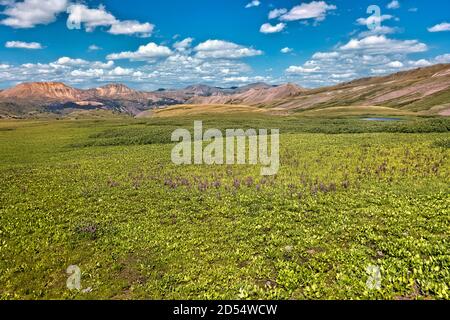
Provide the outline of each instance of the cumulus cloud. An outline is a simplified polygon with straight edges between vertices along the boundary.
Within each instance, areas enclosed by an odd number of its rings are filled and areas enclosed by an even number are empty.
[[[390,2],[387,6],[388,9],[396,9],[400,8],[400,4],[398,0],[394,0]]]
[[[337,58],[339,55],[339,53],[334,51],[332,52],[318,52],[314,54],[312,58],[318,60],[324,60]]]
[[[7,48],[11,48],[26,49],[33,50],[42,49],[43,47],[40,43],[36,42],[31,42],[13,41],[9,41],[5,43],[5,47]]]
[[[6,18],[0,21],[0,24],[14,28],[32,28],[40,24],[46,25],[55,21],[58,14],[64,12],[69,4],[69,0],[25,0],[21,2],[9,1],[3,4],[7,7],[1,14],[8,16]]]
[[[111,13],[107,12],[105,6],[101,5],[97,9],[92,9],[83,4],[75,4],[68,7],[67,12],[69,14],[68,19],[68,25],[72,25],[77,28],[81,28],[83,24],[87,32],[93,32],[97,27],[106,26],[112,26],[117,20]]]
[[[331,74],[331,78],[335,79],[339,79],[348,80],[348,79],[353,77],[356,75],[353,73],[344,73],[340,74]]]
[[[69,66],[76,66],[88,64],[88,61],[87,61],[83,59],[73,59],[69,57],[61,57],[57,61],[53,62],[58,65]]]
[[[249,8],[256,7],[260,6],[261,2],[258,0],[254,0],[252,1],[245,6],[245,8]]]
[[[98,61],[94,62],[92,62],[90,63],[93,68],[96,68],[109,69],[113,67],[114,67],[115,64],[114,61],[109,61],[105,63]]]
[[[71,76],[81,78],[79,77],[86,78],[95,78],[102,77],[105,73],[103,69],[89,69],[85,70],[74,70],[70,72],[70,74]]]
[[[156,83],[157,87],[166,86],[172,86],[176,82],[179,86],[190,85],[194,83],[205,83],[213,85],[220,86],[226,83],[233,85],[242,84],[242,81],[247,82],[254,82],[256,76],[252,75],[252,69],[247,64],[235,59],[231,60],[227,59],[201,59],[195,56],[191,56],[179,53],[177,53],[160,62],[150,66],[144,66],[141,70],[145,75],[141,78],[147,83]]]
[[[404,66],[404,64],[402,62],[398,61],[393,61],[389,63],[386,66],[390,68],[403,68]]]
[[[101,5],[97,8],[90,8],[83,4],[73,4],[67,8],[67,13],[69,14],[67,22],[68,27],[72,29],[80,29],[83,25],[87,32],[91,32],[100,27],[109,27],[108,33],[116,35],[135,35],[143,37],[150,37],[154,29],[154,25],[150,23],[143,23],[133,20],[120,21],[112,14],[107,11],[105,6]]]
[[[202,59],[237,59],[249,57],[262,55],[264,53],[262,51],[236,44],[231,42],[220,40],[208,40],[202,43],[201,43],[194,48],[196,52],[196,57]]]
[[[280,16],[280,19],[284,21],[293,21],[310,19],[314,19],[319,21],[324,20],[328,11],[337,9],[336,5],[330,5],[323,1],[313,1],[310,3],[303,3],[300,5],[294,7],[286,13]]]
[[[365,18],[361,18],[357,19],[357,23],[360,25],[368,26],[371,25],[378,25],[387,20],[389,20],[395,18],[391,15],[386,15],[376,16],[375,15]]]
[[[118,53],[113,53],[107,56],[107,60],[114,60],[127,59],[137,61],[143,61],[148,60],[152,61],[152,60],[164,57],[168,57],[172,54],[172,50],[165,46],[161,46],[154,43],[149,43],[146,45],[140,46],[137,51],[131,52],[133,51],[129,51]]]
[[[224,83],[230,83],[242,85],[242,84],[260,82],[269,82],[271,79],[269,77],[257,76],[251,76],[253,77],[246,76],[242,76],[240,77],[228,77],[223,79]]]
[[[193,41],[194,39],[190,37],[187,38],[181,41],[179,41],[173,44],[173,48],[178,51],[184,52],[190,49]]]
[[[7,69],[0,71],[4,82],[54,81],[66,82],[70,84],[80,81],[84,84],[95,82],[107,81],[120,79],[120,76],[109,75],[110,71],[114,66],[114,61],[89,61],[79,58],[61,57],[55,61],[48,63],[26,63],[21,65],[11,66]]]
[[[382,35],[373,35],[368,37],[351,39],[346,43],[335,45],[331,51],[317,52],[312,55],[311,58],[300,65],[295,65],[291,66],[285,70],[285,77],[287,81],[295,82],[306,87],[313,87],[331,85],[359,78],[384,75],[396,72],[420,67],[424,67],[439,63],[443,63],[450,62],[450,54],[439,56],[433,59],[423,59],[413,60],[408,56],[427,51],[428,49],[427,45],[416,40],[406,40],[392,39]]]
[[[173,50],[165,46],[152,43],[140,47],[135,51],[113,53],[107,56],[108,62],[92,62],[81,59],[63,57],[47,65],[37,66],[32,64],[20,67],[28,74],[28,82],[37,77],[35,70],[40,69],[46,72],[46,79],[56,80],[60,78],[64,81],[82,83],[86,85],[90,83],[99,83],[107,81],[117,81],[134,84],[148,88],[169,87],[175,85],[189,85],[193,83],[205,83],[213,85],[221,85],[225,83],[232,85],[236,85],[260,79],[270,81],[270,78],[257,78],[260,76],[254,74],[250,66],[238,60],[239,59],[262,54],[262,52],[252,48],[221,40],[209,40],[193,46],[193,38],[187,38],[173,44]],[[119,60],[124,59],[135,61],[146,61],[151,63],[131,68],[113,64],[113,60]]]
[[[261,26],[260,31],[262,33],[268,34],[273,33],[277,33],[283,31],[286,26],[286,24],[284,23],[279,23],[276,25],[271,25],[270,23],[266,23]]]
[[[438,63],[450,63],[450,54],[443,54],[445,55],[440,55],[435,58],[435,62]]]
[[[140,23],[137,21],[118,21],[112,25],[108,32],[115,35],[138,35],[142,37],[150,37],[154,29],[154,25],[149,23]]]
[[[268,17],[270,19],[275,19],[287,13],[288,10],[284,8],[280,9],[275,9],[270,11]]]
[[[426,67],[432,65],[432,62],[428,61],[430,60],[423,59],[419,59],[421,60],[413,61],[408,61],[408,65],[409,65],[416,68],[422,67]]]
[[[102,50],[102,48],[94,44],[93,44],[89,46],[88,49],[90,51],[97,51]]]
[[[285,54],[290,53],[294,51],[292,48],[286,47],[284,49],[283,47],[280,51],[280,52]]]
[[[370,36],[360,39],[352,39],[346,44],[340,47],[340,50],[347,51],[364,51],[368,53],[374,54],[397,53],[403,54],[412,53],[423,52],[428,50],[427,45],[416,40],[400,40],[390,39],[383,35],[377,36]]]
[[[428,31],[431,32],[441,32],[450,31],[450,23],[444,22],[445,23],[438,24],[432,27],[428,28]]]
[[[395,27],[381,26],[376,26],[374,29],[362,32],[358,35],[361,37],[366,37],[372,35],[379,35],[384,34],[384,35],[397,33],[398,31],[399,33],[400,29]]]
[[[300,66],[291,66],[285,70],[287,71],[285,72],[292,74],[297,74],[310,73],[314,73],[320,71],[320,67],[308,68],[307,68]]]
[[[114,70],[109,71],[109,75],[118,76],[124,76],[132,74],[135,71],[132,69],[127,68],[123,68],[119,66],[113,69]]]

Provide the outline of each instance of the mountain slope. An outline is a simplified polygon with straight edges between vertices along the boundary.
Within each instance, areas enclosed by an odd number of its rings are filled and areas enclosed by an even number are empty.
[[[86,110],[101,109],[136,115],[148,110],[157,109],[175,105],[243,105],[274,110],[281,114],[314,110],[321,110],[322,115],[327,108],[356,107],[384,107],[407,112],[419,112],[423,114],[433,114],[450,115],[450,64],[441,64],[380,77],[365,78],[333,86],[307,90],[293,84],[286,84],[275,86],[262,83],[257,83],[238,88],[222,88],[203,85],[195,85],[179,90],[160,90],[152,92],[137,91],[120,84],[111,84],[88,90],[76,89],[58,82],[24,83],[0,92],[0,116],[9,116],[14,115],[25,116],[30,113],[50,112],[63,115],[76,109]]]
[[[295,97],[306,91],[295,84],[285,84],[278,86],[269,86],[265,85],[251,86],[246,90],[237,90],[231,94],[227,92],[220,92],[214,95],[206,97],[195,97],[189,100],[189,103],[196,104],[235,104],[254,105],[268,103],[282,99],[286,99]]]
[[[9,89],[3,90],[0,94],[0,99],[19,99],[38,100],[42,99],[66,101],[71,101],[79,99],[82,97],[82,91],[77,89],[72,88],[68,86],[63,83],[57,82],[37,82],[35,83],[24,83],[20,84],[15,87]]]
[[[402,72],[382,77],[377,77],[361,79],[331,87],[321,88],[308,91],[299,96],[293,98],[285,99],[268,104],[267,107],[274,107],[287,109],[304,110],[321,108],[348,106],[380,106],[412,111],[424,111],[439,107],[445,107],[445,105],[450,103],[450,64],[439,65]]]

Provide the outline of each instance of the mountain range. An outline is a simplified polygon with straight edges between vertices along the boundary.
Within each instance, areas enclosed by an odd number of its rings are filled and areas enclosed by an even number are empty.
[[[86,90],[74,88],[59,82],[45,82],[23,83],[11,88],[0,91],[0,117],[27,117],[50,113],[62,115],[69,114],[75,110],[87,110],[104,109],[135,116],[147,111],[180,104],[205,105],[244,105],[290,112],[318,110],[336,107],[361,106],[380,106],[420,113],[450,115],[450,64],[441,64],[380,77],[365,78],[333,86],[314,89],[305,89],[294,84],[270,85],[263,83],[257,83],[241,87],[223,88],[200,85],[195,85],[179,90],[168,90],[162,89],[150,92],[134,90],[122,84],[109,84],[101,87]]]

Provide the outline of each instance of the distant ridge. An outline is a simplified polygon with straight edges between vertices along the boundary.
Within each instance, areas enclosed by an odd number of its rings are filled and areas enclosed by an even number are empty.
[[[252,105],[272,102],[297,96],[306,91],[306,90],[294,84],[285,84],[277,86],[269,86],[265,84],[258,84],[256,85],[250,85],[243,89],[237,89],[232,94],[228,94],[225,92],[220,92],[215,95],[207,97],[197,96],[190,100],[189,103],[198,104],[237,104]]]
[[[105,109],[135,115],[147,110],[181,104],[204,105],[242,105],[262,107],[286,112],[311,110],[353,106],[379,106],[414,112],[426,112],[432,114],[450,115],[450,64],[442,64],[396,73],[387,76],[364,78],[333,86],[307,90],[291,83],[276,85],[256,83],[240,87],[226,88],[214,87],[202,84],[194,85],[178,90],[160,90],[149,92],[134,90],[122,84],[114,83],[87,90],[77,89],[60,82],[37,82],[23,83],[11,88],[0,91],[0,116],[25,116],[29,113],[50,112],[63,113],[67,110],[78,109]]]
[[[31,83],[22,83],[12,88],[7,89],[0,92],[0,98],[7,99],[7,98],[20,99],[54,99],[71,101],[72,100],[76,100],[81,98],[82,93],[81,91],[68,86],[63,83],[59,82],[33,82]]]

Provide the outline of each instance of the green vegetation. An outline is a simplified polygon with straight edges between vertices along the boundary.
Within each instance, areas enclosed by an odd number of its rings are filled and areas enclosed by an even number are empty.
[[[0,299],[37,299],[52,298],[75,299],[335,299],[450,299],[450,265],[449,131],[450,120],[442,118],[421,118],[405,117],[399,122],[370,122],[355,118],[275,117],[255,114],[250,117],[223,115],[203,118],[206,127],[229,128],[281,128],[281,169],[276,177],[261,177],[257,166],[174,166],[170,159],[171,149],[170,134],[176,127],[192,128],[194,118],[85,120],[73,121],[1,121],[0,129]],[[82,272],[82,287],[90,292],[73,292],[66,288],[66,270],[69,265],[78,265]],[[381,290],[370,291],[366,286],[368,265],[380,266],[382,274]]]
[[[449,103],[450,99],[450,90],[447,91],[439,92],[428,97],[423,98],[413,103],[412,103],[408,106],[408,110],[414,111],[418,111],[429,110],[433,107],[436,106],[445,105]]]

